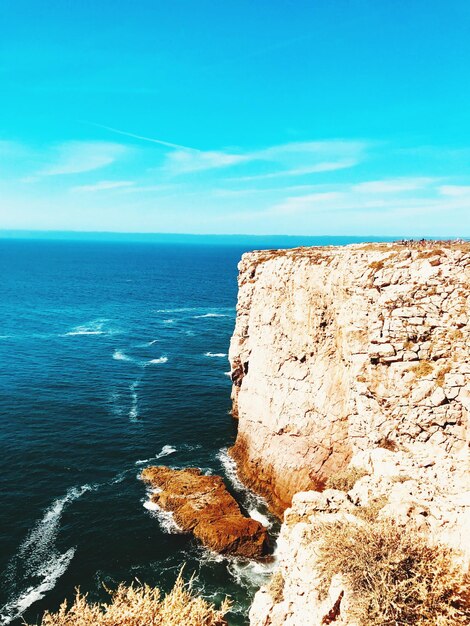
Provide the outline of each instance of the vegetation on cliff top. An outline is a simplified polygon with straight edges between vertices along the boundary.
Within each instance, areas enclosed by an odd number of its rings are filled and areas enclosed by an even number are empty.
[[[348,614],[362,626],[443,626],[456,626],[470,623],[470,581],[468,573],[463,572],[450,548],[439,544],[431,545],[425,535],[415,530],[404,530],[388,519],[356,524],[346,522],[322,523],[317,530],[322,542],[319,560],[323,592],[327,592],[334,575],[341,574],[352,594]]]
[[[185,583],[180,573],[171,592],[163,597],[159,589],[144,585],[136,585],[126,586],[122,583],[111,595],[111,602],[102,604],[89,602],[78,590],[74,602],[68,609],[67,602],[63,603],[57,613],[45,612],[40,626],[227,626],[224,617],[230,607],[230,602],[225,598],[219,610],[202,598],[193,594],[191,590],[191,582]]]

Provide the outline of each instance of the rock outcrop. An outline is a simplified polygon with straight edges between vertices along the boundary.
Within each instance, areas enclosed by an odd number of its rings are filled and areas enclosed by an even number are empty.
[[[258,559],[264,557],[268,552],[268,538],[266,529],[256,520],[243,516],[236,501],[228,492],[221,477],[213,475],[203,475],[200,469],[194,468],[176,470],[163,466],[159,467],[146,467],[140,477],[154,488],[150,499],[163,509],[172,512],[176,523],[183,531],[191,533],[207,547],[222,554]]]
[[[233,415],[239,419],[237,440],[231,451],[243,480],[264,495],[280,516],[285,512],[277,549],[278,566],[271,584],[257,592],[250,614],[251,626],[308,626],[332,623],[357,626],[347,615],[352,597],[341,575],[334,576],[326,595],[320,584],[318,529],[322,523],[342,520],[352,524],[363,523],[364,515],[378,519],[393,519],[400,529],[425,533],[431,543],[455,548],[455,558],[466,568],[470,560],[470,483],[468,462],[470,393],[470,242],[399,242],[247,253],[240,263],[237,321],[230,348],[233,388]]]
[[[267,497],[278,514],[289,506],[295,492],[322,488],[326,480],[347,464],[355,453],[381,446],[412,450],[423,445],[439,454],[457,459],[466,446],[468,411],[470,407],[470,243],[411,243],[406,242],[245,253],[239,266],[239,290],[236,325],[229,353],[232,368],[234,416],[239,418],[238,437],[231,453],[237,461],[242,479]]]

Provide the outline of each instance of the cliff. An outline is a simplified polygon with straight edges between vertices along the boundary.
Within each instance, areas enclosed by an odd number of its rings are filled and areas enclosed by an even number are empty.
[[[348,593],[344,585],[322,605],[314,582],[319,575],[312,552],[316,547],[311,534],[321,520],[357,519],[356,513],[374,505],[377,520],[387,514],[404,527],[410,523],[432,534],[435,540],[458,549],[467,548],[464,538],[470,527],[470,482],[468,476],[468,413],[470,406],[470,244],[462,242],[402,242],[398,243],[253,252],[244,255],[239,266],[239,292],[236,325],[230,348],[233,386],[233,414],[239,421],[237,441],[231,451],[243,480],[266,497],[279,516],[288,508],[279,541],[278,581],[282,579],[282,594],[274,599],[268,588],[257,594],[252,612],[252,624],[300,624],[331,623],[322,621],[337,601],[347,607]]]

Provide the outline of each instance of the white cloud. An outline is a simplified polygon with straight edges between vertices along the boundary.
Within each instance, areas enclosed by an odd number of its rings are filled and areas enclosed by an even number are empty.
[[[249,156],[218,151],[175,150],[169,153],[166,159],[164,169],[171,174],[181,174],[226,167],[238,164],[243,162],[249,160]]]
[[[130,187],[135,184],[131,181],[118,181],[104,180],[93,184],[77,186],[71,189],[72,192],[92,192],[119,188]]]
[[[422,177],[420,178],[403,178],[378,180],[363,182],[353,186],[352,190],[362,193],[380,194],[383,193],[396,193],[421,189],[436,179]]]
[[[347,160],[320,162],[314,165],[290,169],[286,169],[268,173],[248,176],[244,176],[232,178],[231,180],[244,181],[271,179],[285,177],[299,176],[317,173],[340,170],[352,167],[359,163],[359,161],[355,159],[349,159]]]
[[[60,145],[55,148],[49,165],[40,170],[36,173],[36,177],[76,174],[91,171],[105,167],[111,164],[124,155],[129,150],[125,146],[116,143],[95,141],[71,141]]]
[[[438,188],[441,195],[453,197],[461,197],[470,196],[470,185],[445,185]]]

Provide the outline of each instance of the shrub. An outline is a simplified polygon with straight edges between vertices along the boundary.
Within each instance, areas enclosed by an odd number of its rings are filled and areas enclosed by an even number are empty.
[[[405,530],[397,526],[392,520],[386,519],[357,525],[345,522],[325,523],[318,528],[318,537],[322,539],[319,555],[319,565],[322,583],[322,591],[326,594],[334,574],[342,574],[351,592],[351,618],[363,626],[456,626],[470,623],[470,577],[455,563],[455,552],[442,545],[430,545],[425,535],[415,530]]]
[[[325,483],[326,488],[335,489],[347,492],[352,489],[358,480],[368,474],[368,472],[353,466],[350,466],[328,477]]]
[[[202,598],[194,595],[191,590],[191,583],[185,584],[180,573],[171,592],[163,597],[159,589],[144,585],[120,585],[111,595],[111,602],[107,604],[90,603],[78,590],[73,604],[68,609],[66,600],[61,606],[57,613],[45,612],[40,626],[223,626],[228,623],[222,618],[231,606],[226,598],[219,610]]]

